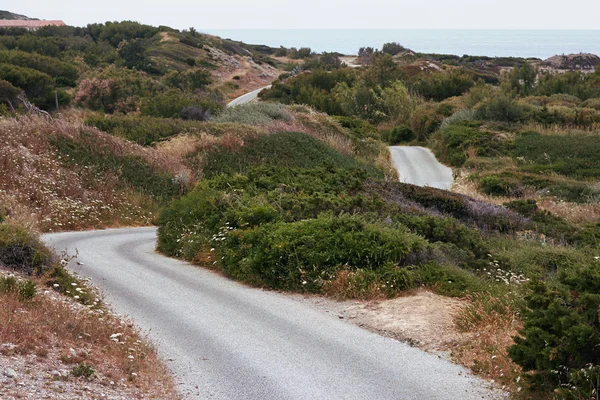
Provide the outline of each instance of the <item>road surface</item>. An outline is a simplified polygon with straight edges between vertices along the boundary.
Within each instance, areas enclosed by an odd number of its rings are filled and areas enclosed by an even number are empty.
[[[420,186],[428,186],[436,188],[449,190],[453,183],[453,177],[451,168],[445,166],[438,161],[430,150],[426,148],[414,146],[390,146],[389,149],[394,163],[399,172],[401,182],[409,183]]]
[[[263,87],[255,90],[251,92],[245,94],[233,100],[227,104],[227,107],[231,107],[243,104],[246,104],[257,98],[258,95],[262,90],[271,88],[271,84],[267,86]]]
[[[58,251],[68,249],[71,254],[78,248],[80,265],[68,266],[83,276],[91,276],[94,283],[104,290],[107,301],[116,312],[132,317],[137,325],[147,331],[174,374],[186,399],[343,399],[412,400],[501,398],[502,394],[487,387],[485,382],[472,376],[463,368],[397,341],[374,334],[281,294],[246,287],[209,271],[178,260],[165,257],[154,252],[156,229],[149,227],[49,234],[42,238]]]

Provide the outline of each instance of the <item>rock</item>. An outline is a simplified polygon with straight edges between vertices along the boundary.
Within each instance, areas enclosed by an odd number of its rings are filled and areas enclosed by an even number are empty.
[[[18,375],[17,374],[13,369],[9,368],[7,368],[3,373],[3,375],[9,378],[14,378]]]

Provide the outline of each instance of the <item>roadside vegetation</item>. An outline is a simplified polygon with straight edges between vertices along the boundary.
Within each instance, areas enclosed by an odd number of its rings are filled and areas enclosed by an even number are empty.
[[[53,27],[31,32],[12,29],[0,31],[0,202],[15,215],[27,216],[24,229],[12,224],[13,216],[0,225],[29,250],[21,252],[29,261],[1,261],[6,266],[20,265],[35,276],[5,284],[15,307],[36,307],[46,301],[31,287],[43,285],[52,270],[56,279],[74,279],[49,260],[53,257],[28,236],[30,226],[47,231],[159,224],[158,249],[168,255],[181,257],[254,286],[344,298],[379,299],[396,297],[422,286],[444,295],[469,299],[456,321],[459,330],[481,333],[471,341],[472,348],[454,351],[456,359],[510,389],[531,396],[583,399],[597,396],[600,364],[599,342],[600,154],[600,71],[553,73],[539,60],[417,54],[396,43],[386,43],[381,50],[361,48],[357,60],[362,68],[347,68],[338,54],[248,45],[188,31],[124,22],[89,25],[85,28]],[[385,144],[416,144],[430,147],[441,161],[455,168],[455,193],[399,183]],[[261,87],[277,76],[272,88],[259,94],[262,102],[227,108],[225,102],[245,88]],[[73,373],[85,376],[95,366],[89,358]],[[21,304],[23,294],[40,300]],[[23,93],[39,110],[28,108]],[[96,329],[115,329],[110,321]]]
[[[81,279],[68,272],[64,266],[70,259],[67,255],[57,256],[41,243],[36,233],[28,227],[27,215],[10,209],[0,201],[0,322],[0,354],[6,362],[2,362],[3,373],[11,376],[15,382],[4,382],[0,394],[7,398],[31,396],[39,397],[54,396],[68,388],[70,394],[77,392],[84,396],[99,396],[103,393],[126,393],[130,396],[149,396],[155,398],[178,398],[173,381],[151,345],[130,325],[113,314],[103,304],[96,290]],[[43,381],[44,385],[29,385],[29,379]],[[88,388],[86,393],[81,390],[82,380]],[[25,380],[28,384],[16,384]]]

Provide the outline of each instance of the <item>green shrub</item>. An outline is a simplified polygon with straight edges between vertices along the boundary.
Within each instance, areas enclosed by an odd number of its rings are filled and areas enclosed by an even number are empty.
[[[453,70],[449,72],[435,72],[429,75],[421,75],[412,85],[412,89],[427,99],[431,99],[437,101],[441,101],[447,98],[455,96],[459,96],[468,91],[475,83],[473,77],[463,71],[457,70]]]
[[[286,109],[284,105],[271,103],[255,103],[253,104],[244,104],[228,108],[219,115],[211,120],[215,122],[219,123],[234,122],[250,125],[267,125],[275,120],[292,121],[293,117],[290,112]]]
[[[215,149],[207,153],[202,169],[205,176],[210,177],[223,173],[246,173],[250,167],[260,165],[286,167],[313,168],[327,166],[352,169],[364,169],[370,176],[381,177],[383,173],[374,167],[363,164],[354,158],[340,153],[318,140],[303,133],[291,132],[282,132],[251,139],[247,139],[242,147],[236,150],[227,148]]]
[[[512,147],[512,141],[494,133],[480,128],[479,124],[473,123],[464,123],[460,124],[447,126],[439,131],[435,136],[440,138],[437,151],[439,156],[443,161],[447,161],[450,165],[458,167],[464,165],[470,152],[479,157],[496,157],[509,154]]]
[[[597,135],[590,134],[564,135],[543,135],[531,132],[527,132],[517,136],[513,153],[514,157],[521,157],[524,161],[521,169],[528,172],[547,173],[557,173],[578,178],[594,178],[600,176],[600,142]]]
[[[38,54],[33,54],[18,50],[4,50],[0,52],[0,64],[10,64],[16,66],[34,69],[55,78],[57,83],[60,83],[65,86],[75,86],[75,83],[78,78],[78,72],[76,67],[69,63],[64,62],[52,57],[42,56]]]
[[[190,92],[186,92],[176,89],[172,89],[160,94],[150,97],[144,98],[141,103],[140,110],[142,115],[147,116],[163,118],[180,118],[183,110],[189,107],[195,107],[199,109],[208,111],[211,115],[216,114],[222,109],[222,105],[211,99],[194,94]]]
[[[426,103],[418,107],[417,107],[411,117],[411,130],[419,141],[424,141],[439,127],[443,120],[443,116],[437,112],[436,106],[430,103]]]
[[[400,125],[382,133],[382,138],[387,144],[392,145],[396,145],[400,143],[410,142],[416,138],[409,126],[405,125]]]
[[[600,269],[591,261],[585,264],[560,269],[558,282],[554,285],[538,281],[532,282],[531,291],[527,296],[528,307],[524,315],[525,323],[519,337],[515,337],[515,344],[508,349],[510,357],[526,371],[531,371],[530,379],[534,386],[550,391],[554,390],[568,398],[587,398],[600,390],[597,367],[600,363],[600,314]],[[589,368],[590,375],[580,374]],[[572,382],[575,377],[577,386]],[[577,393],[584,395],[577,397]]]
[[[575,239],[576,243],[580,246],[588,247],[592,249],[596,249],[600,248],[600,222],[596,222],[598,223],[588,225],[575,235]]]
[[[480,103],[475,109],[475,118],[482,120],[489,120],[509,122],[517,122],[523,118],[523,108],[518,103],[508,96],[502,93],[498,93],[492,97]]]
[[[401,226],[389,227],[368,223],[356,217],[344,216],[336,217],[322,216],[317,219],[286,223],[265,224],[253,229],[231,231],[224,242],[224,271],[237,279],[280,289],[320,292],[324,281],[335,279],[336,268],[341,267],[351,270],[360,269],[376,270],[389,262],[400,263],[411,253],[419,250],[424,247],[424,241]]]
[[[36,286],[34,282],[28,279],[23,280],[19,281],[14,277],[0,277],[0,293],[12,293],[16,294],[18,298],[22,301],[30,300],[35,296],[36,292]]]
[[[19,88],[24,91],[30,101],[36,104],[40,107],[45,108],[48,106],[48,98],[54,95],[54,80],[48,75],[34,69],[7,64],[0,64],[0,80],[7,81],[15,87]]]
[[[0,263],[8,267],[30,275],[34,273],[42,272],[43,268],[48,264],[51,258],[51,254],[49,250],[40,243],[39,240],[29,233],[25,228],[10,221],[0,223]]]
[[[75,377],[79,377],[90,378],[94,375],[95,371],[90,365],[83,363],[81,363],[71,369],[71,375]]]
[[[188,132],[200,129],[201,125],[196,122],[189,122],[178,119],[147,117],[131,115],[105,115],[93,114],[87,116],[84,121],[85,124],[96,127],[101,130],[137,143],[141,145],[149,146],[158,141],[184,132]]]

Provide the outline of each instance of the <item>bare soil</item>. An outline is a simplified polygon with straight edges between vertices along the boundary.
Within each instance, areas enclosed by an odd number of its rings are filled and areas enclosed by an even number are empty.
[[[450,358],[451,350],[466,339],[467,335],[457,331],[453,319],[466,303],[462,300],[438,295],[427,290],[417,290],[402,297],[388,300],[354,300],[338,301],[328,298],[308,296],[296,296],[301,301],[309,303],[321,311],[335,315],[352,323],[382,335],[406,342],[423,350]]]

